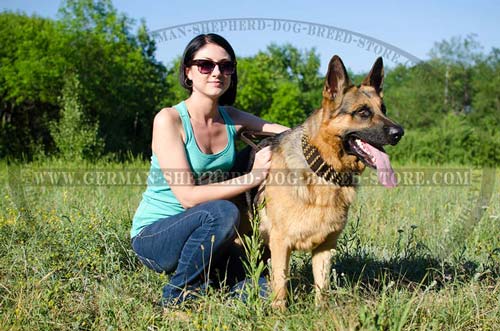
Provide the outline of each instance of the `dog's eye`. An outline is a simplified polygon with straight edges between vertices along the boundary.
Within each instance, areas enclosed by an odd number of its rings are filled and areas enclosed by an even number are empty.
[[[368,108],[364,108],[359,110],[355,113],[362,118],[369,118],[372,114],[371,110],[367,109]]]

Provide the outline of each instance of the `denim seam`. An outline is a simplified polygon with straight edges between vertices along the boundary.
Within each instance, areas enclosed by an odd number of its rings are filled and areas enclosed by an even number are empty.
[[[205,239],[201,241],[205,241],[210,233],[213,227],[213,222],[208,222],[210,228],[205,231],[206,232]],[[196,252],[194,249],[191,255],[188,260],[189,264],[193,257]],[[208,216],[213,220],[213,217],[207,211]],[[203,270],[205,266],[203,266],[202,268]],[[197,268],[197,272],[199,269],[200,268]],[[212,254],[212,253],[213,252],[209,253]]]
[[[139,233],[138,233],[133,237],[131,238],[132,244],[133,242],[136,238],[140,238],[139,237],[142,233],[147,227],[148,226],[146,226],[142,228]]]
[[[138,259],[143,259],[154,262],[159,268],[159,269],[163,269],[163,268],[155,259],[149,258],[138,253],[134,248],[132,242],[132,250]],[[143,264],[142,261],[141,261],[142,265]],[[135,236],[134,239],[136,238]]]
[[[136,251],[135,253],[139,260],[141,260],[143,259],[147,261],[154,266],[158,267],[153,269],[158,269],[162,271],[155,270],[153,271],[161,272],[163,271],[163,267],[154,259],[148,258],[139,254]],[[141,263],[147,267],[150,267],[146,265],[145,264],[142,260]]]

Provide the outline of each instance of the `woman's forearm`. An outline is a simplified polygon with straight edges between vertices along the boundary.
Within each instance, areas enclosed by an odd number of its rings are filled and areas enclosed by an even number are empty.
[[[249,173],[238,177],[221,182],[201,185],[192,186],[189,194],[186,194],[182,202],[180,201],[184,208],[190,208],[204,202],[213,200],[230,199],[259,185],[263,180],[264,174],[257,171],[253,171]]]
[[[272,132],[278,134],[282,132],[291,129],[287,127],[276,123],[267,123],[265,124],[264,125],[262,131],[267,132]]]

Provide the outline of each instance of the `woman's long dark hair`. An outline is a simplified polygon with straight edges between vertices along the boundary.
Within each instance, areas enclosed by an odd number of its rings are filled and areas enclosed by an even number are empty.
[[[180,64],[179,73],[179,78],[181,86],[188,90],[191,95],[192,91],[192,84],[191,86],[187,84],[188,79],[186,75],[185,70],[190,64],[194,56],[198,50],[207,44],[212,43],[222,47],[230,56],[232,61],[236,62],[236,57],[233,48],[226,39],[219,35],[210,33],[212,34],[201,34],[192,39],[186,47]],[[228,89],[219,99],[218,103],[221,105],[233,105],[236,99],[237,87],[237,70],[231,75],[231,82]]]

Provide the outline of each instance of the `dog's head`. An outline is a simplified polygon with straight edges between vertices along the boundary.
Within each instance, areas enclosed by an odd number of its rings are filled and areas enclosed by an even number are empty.
[[[330,137],[330,143],[337,146],[341,163],[351,168],[346,170],[361,172],[366,165],[377,170],[380,182],[385,186],[390,187],[395,186],[395,181],[389,159],[382,146],[389,144],[396,145],[404,134],[403,128],[388,117],[383,100],[383,80],[384,76],[383,63],[381,56],[376,60],[371,70],[360,85],[356,86],[352,83],[341,59],[335,55],[330,61],[323,91],[323,100],[322,105],[323,113],[321,129],[325,131],[324,137]]]

